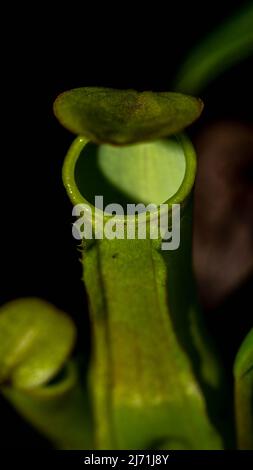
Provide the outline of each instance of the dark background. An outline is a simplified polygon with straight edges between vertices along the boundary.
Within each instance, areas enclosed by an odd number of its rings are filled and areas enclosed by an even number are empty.
[[[200,4],[187,2],[168,2],[140,5],[119,3],[111,8],[99,5],[71,3],[55,12],[41,7],[14,7],[3,20],[7,27],[3,35],[1,56],[3,85],[1,98],[2,118],[5,124],[2,129],[1,176],[2,197],[1,202],[1,303],[23,296],[36,296],[46,299],[71,314],[77,323],[79,334],[78,349],[88,352],[89,348],[87,306],[85,294],[81,280],[81,266],[78,260],[77,245],[71,234],[71,205],[64,191],[61,179],[62,162],[73,137],[57,123],[52,112],[52,104],[57,94],[67,89],[79,86],[106,86],[120,88],[167,90],[179,64],[193,45],[246,2],[214,2],[208,0]],[[223,119],[235,119],[245,122],[253,121],[248,96],[253,84],[252,61],[248,59],[222,76],[201,95],[207,105],[201,123],[193,127],[193,136],[208,120]],[[252,276],[249,276],[238,288],[214,308],[205,309],[207,321],[221,351],[226,365],[230,368],[237,348],[252,323]],[[19,418],[9,405],[0,399],[1,427],[5,434],[1,442],[2,447],[42,448],[50,445]]]

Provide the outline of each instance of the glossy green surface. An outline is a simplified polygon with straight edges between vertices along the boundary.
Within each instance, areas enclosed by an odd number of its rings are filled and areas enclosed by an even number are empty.
[[[113,147],[109,145],[103,145],[99,147],[98,164],[102,173],[109,183],[115,187],[123,194],[129,195],[130,200],[137,202],[160,204],[166,201],[177,192],[183,181],[185,172],[185,162],[184,153],[180,144],[176,139],[165,139],[158,141],[131,146],[117,147]]]

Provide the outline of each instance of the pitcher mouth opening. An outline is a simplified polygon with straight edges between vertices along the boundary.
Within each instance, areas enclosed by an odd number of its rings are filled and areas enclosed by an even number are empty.
[[[78,137],[73,143],[69,150],[64,163],[63,172],[63,179],[69,196],[73,204],[88,204],[94,212],[96,209],[96,196],[103,196],[104,205],[119,203],[124,209],[130,204],[154,205],[154,207],[164,204],[170,205],[183,203],[188,197],[194,184],[196,168],[196,155],[191,143],[185,135],[179,134],[172,137],[148,143],[137,144],[120,147],[108,145],[97,145],[90,142],[85,137]],[[110,215],[104,210],[103,215]]]

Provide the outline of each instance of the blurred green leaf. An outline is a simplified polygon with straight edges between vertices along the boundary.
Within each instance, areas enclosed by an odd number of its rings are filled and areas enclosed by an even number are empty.
[[[76,329],[70,317],[46,302],[33,298],[14,300],[2,306],[0,310],[0,391],[21,415],[52,441],[56,447],[67,449],[83,449],[91,446],[91,421],[88,408],[88,399],[85,389],[80,383],[77,365],[68,360],[76,338]]]
[[[253,53],[253,3],[250,3],[223,24],[205,39],[197,44],[183,63],[175,79],[175,89],[185,93],[198,93],[204,88],[221,73],[231,66],[242,60]]]
[[[246,337],[236,357],[234,368],[235,384],[235,404],[237,431],[238,445],[239,449],[253,449],[253,328]]]
[[[4,382],[7,378],[15,387],[25,389],[31,389],[40,385],[51,379],[63,365],[74,345],[76,333],[74,324],[69,317],[46,302],[36,299],[20,299],[4,305],[0,311],[0,382]]]

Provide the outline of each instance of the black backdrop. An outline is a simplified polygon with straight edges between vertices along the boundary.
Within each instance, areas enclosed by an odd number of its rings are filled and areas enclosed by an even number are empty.
[[[57,94],[64,90],[78,86],[106,86],[124,88],[167,90],[176,68],[189,49],[244,2],[215,2],[207,0],[199,5],[188,2],[155,2],[148,5],[126,4],[119,2],[114,6],[94,4],[72,2],[54,12],[50,7],[12,7],[3,18],[6,28],[3,33],[1,53],[2,73],[2,118],[1,185],[2,192],[1,207],[1,303],[22,296],[39,296],[55,304],[72,315],[77,323],[79,332],[78,348],[89,351],[87,304],[81,280],[81,266],[78,260],[77,246],[71,235],[71,206],[64,191],[61,179],[61,168],[64,156],[73,137],[57,123],[52,113],[52,104]],[[247,61],[230,72],[229,81],[226,75],[204,93],[203,99],[209,103],[204,118],[234,116],[246,120],[250,117],[243,104],[248,100],[247,91],[253,84],[252,62]],[[10,406],[1,399],[1,430],[5,433],[1,442],[1,447],[41,448],[49,445],[16,415]],[[224,308],[238,307],[252,310],[251,290],[252,279],[228,300]],[[239,342],[250,324],[250,318],[246,316],[238,337],[236,330],[237,314],[230,317],[235,331],[230,334],[227,356],[229,362]],[[212,330],[216,332],[221,344],[228,327],[227,322],[221,322],[218,311],[210,313],[207,319]],[[240,88],[241,92],[234,97],[234,89]]]

